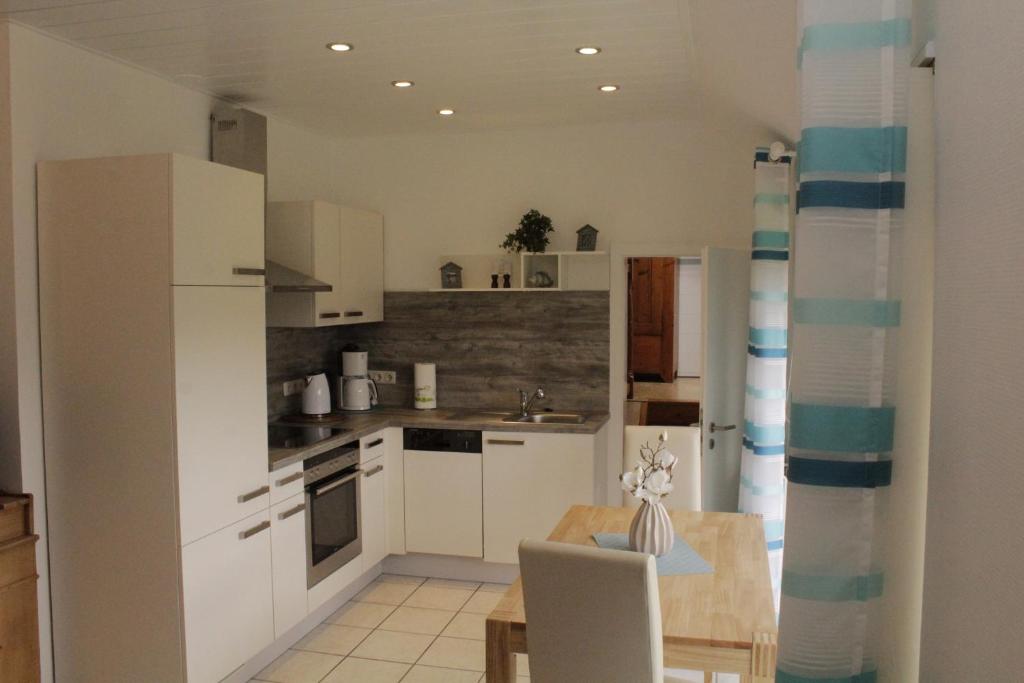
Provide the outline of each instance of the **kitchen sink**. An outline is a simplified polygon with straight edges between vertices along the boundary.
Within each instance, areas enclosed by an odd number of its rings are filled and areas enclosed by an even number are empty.
[[[583,424],[586,419],[583,415],[568,413],[539,413],[525,416],[517,415],[512,415],[504,418],[502,421],[508,423],[558,424]]]

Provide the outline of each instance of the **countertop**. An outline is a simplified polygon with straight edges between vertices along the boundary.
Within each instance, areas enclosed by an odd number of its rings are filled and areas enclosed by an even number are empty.
[[[315,422],[315,426],[328,426],[347,430],[346,432],[309,447],[289,448],[271,448],[269,452],[269,470],[275,471],[346,443],[357,440],[388,427],[449,429],[458,429],[559,434],[596,434],[610,418],[608,413],[580,412],[586,419],[582,424],[556,424],[510,423],[502,421],[502,415],[510,415],[509,411],[489,411],[478,409],[445,409],[423,410],[392,408],[377,408],[364,413],[335,413],[323,420]],[[278,423],[299,424],[282,418]]]

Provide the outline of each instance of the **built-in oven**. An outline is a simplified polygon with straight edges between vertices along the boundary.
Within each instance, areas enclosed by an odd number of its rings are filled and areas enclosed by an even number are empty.
[[[353,442],[304,460],[304,474],[306,505],[307,557],[307,587],[313,586],[360,555],[362,547],[360,510],[361,482],[362,477],[359,465],[359,443]]]

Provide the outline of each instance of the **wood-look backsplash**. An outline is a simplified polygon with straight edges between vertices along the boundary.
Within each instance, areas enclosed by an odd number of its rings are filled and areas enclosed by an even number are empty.
[[[413,365],[417,362],[437,363],[438,406],[512,410],[518,406],[517,387],[530,391],[543,385],[549,398],[538,406],[566,410],[607,411],[609,394],[609,296],[607,292],[576,291],[572,292],[519,292],[501,293],[389,292],[385,294],[385,323],[315,329],[268,328],[268,406],[271,417],[301,410],[301,396],[283,397],[281,383],[323,368],[335,376],[339,369],[341,347],[351,342],[370,352],[370,369],[396,371],[396,385],[378,385],[382,406],[412,407]]]

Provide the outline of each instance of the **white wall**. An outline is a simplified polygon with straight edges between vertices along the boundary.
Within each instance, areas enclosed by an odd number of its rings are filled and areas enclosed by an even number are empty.
[[[678,266],[677,289],[677,318],[676,325],[678,340],[677,365],[677,377],[700,377],[702,370],[702,298],[703,274],[700,260],[680,259]]]
[[[937,213],[934,359],[921,669],[921,681],[1020,681],[1024,667],[1021,620],[1024,613],[1024,532],[1024,449],[1020,446],[1024,423],[1021,401],[1024,373],[1020,347],[1024,336],[1024,193],[1020,190],[1024,182],[1024,82],[1020,74],[1020,45],[1024,43],[1024,23],[1019,0],[995,0],[967,3],[957,0],[939,0],[937,7],[937,44],[935,98],[937,134]]]
[[[575,249],[575,230],[589,222],[599,230],[598,249],[607,250],[610,242],[684,242],[748,247],[752,226],[752,180],[749,171],[754,147],[772,139],[770,132],[752,129],[721,130],[695,123],[669,122],[664,123],[618,124],[443,135],[403,136],[342,140],[336,172],[337,192],[346,203],[384,212],[386,224],[386,288],[392,290],[438,287],[437,255],[500,252],[499,244],[531,207],[551,216],[556,228],[549,249]]]
[[[203,158],[209,158],[208,132],[212,98],[137,69],[97,55],[16,24],[10,24],[11,99],[13,136],[13,238],[9,246],[0,237],[0,259],[13,259],[15,317],[5,317],[4,333],[16,332],[16,354],[4,355],[0,377],[17,376],[17,404],[1,403],[0,425],[4,426],[3,457],[19,460],[20,482],[7,481],[3,484],[36,494],[36,529],[44,536],[36,554],[40,570],[40,610],[44,680],[50,679],[49,617],[45,526],[38,323],[35,193],[35,162],[65,158],[165,152],[176,152]],[[281,122],[271,121],[270,195],[289,194],[307,186],[330,199],[330,176],[322,171],[331,167],[333,143]],[[13,421],[18,425],[18,443],[11,444],[6,426]],[[146,390],[143,386],[124,390]],[[0,283],[0,302],[4,293]]]

